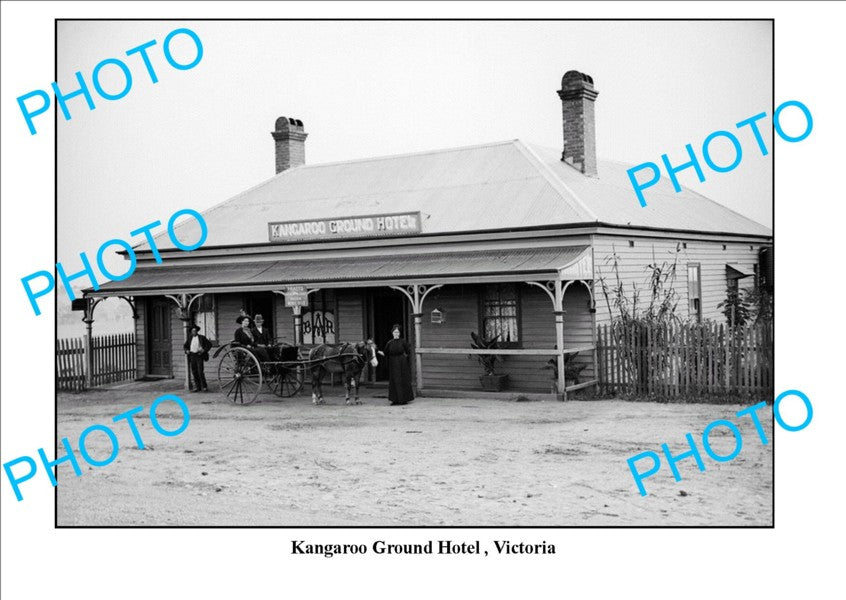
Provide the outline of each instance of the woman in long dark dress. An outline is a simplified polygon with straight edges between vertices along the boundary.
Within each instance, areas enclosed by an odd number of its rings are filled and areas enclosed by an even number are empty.
[[[406,404],[414,400],[412,387],[410,362],[411,352],[408,342],[400,337],[401,331],[399,325],[395,325],[392,329],[393,338],[386,343],[384,353],[387,358],[389,381],[389,400],[392,405],[399,405]]]
[[[260,362],[265,362],[270,360],[267,349],[258,345],[255,335],[251,327],[251,318],[247,315],[241,315],[235,320],[241,327],[236,330],[234,334],[234,341],[250,350]]]

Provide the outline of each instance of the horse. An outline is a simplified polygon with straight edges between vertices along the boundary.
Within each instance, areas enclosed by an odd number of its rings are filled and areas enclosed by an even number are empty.
[[[324,403],[323,398],[321,381],[326,373],[342,373],[346,392],[345,405],[352,404],[350,397],[350,387],[355,388],[355,404],[361,404],[359,397],[359,381],[365,365],[369,362],[374,367],[378,366],[377,347],[371,338],[366,341],[354,344],[346,343],[330,345],[322,344],[310,350],[308,357],[311,366],[307,367],[312,371],[312,402],[316,405]]]

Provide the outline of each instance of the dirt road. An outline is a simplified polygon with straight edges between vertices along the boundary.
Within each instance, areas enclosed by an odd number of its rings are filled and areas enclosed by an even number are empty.
[[[305,396],[293,400],[262,396],[260,402],[246,407],[231,405],[216,394],[185,394],[169,384],[137,384],[78,395],[62,394],[58,400],[58,431],[75,445],[82,430],[95,423],[112,425],[120,441],[120,452],[114,463],[98,469],[83,463],[84,475],[77,478],[67,464],[59,467],[57,525],[266,525],[495,526],[772,525],[772,444],[762,447],[750,419],[734,417],[742,405],[666,404],[614,401],[562,402],[508,402],[492,400],[420,398],[408,406],[391,407],[384,398],[370,397],[363,406],[344,406],[342,398],[327,398],[327,406],[314,407]],[[640,497],[625,459],[644,450],[659,450],[664,441],[677,453],[683,452],[686,431],[699,440],[704,427],[718,417],[735,421],[743,432],[744,446],[738,458],[719,465],[702,453],[707,470],[701,473],[691,458],[678,463],[684,480],[675,482],[666,463],[658,474],[644,482],[649,495]],[[184,434],[165,438],[153,430],[147,412],[154,399],[168,390],[177,393],[189,404],[191,421]],[[111,424],[112,417],[140,404],[146,408],[135,420],[147,447],[138,449],[126,424]],[[158,411],[163,428],[176,429],[183,419],[177,406],[166,402]],[[106,435],[94,434],[85,446],[96,459],[108,456],[110,448]],[[715,452],[730,454],[735,440],[722,428],[711,438]],[[765,431],[772,440],[772,414],[761,411]]]

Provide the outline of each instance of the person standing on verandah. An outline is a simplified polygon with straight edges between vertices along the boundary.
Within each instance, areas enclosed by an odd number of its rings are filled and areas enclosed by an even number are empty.
[[[406,404],[414,400],[411,378],[411,350],[407,341],[401,337],[400,325],[396,324],[392,328],[393,338],[387,342],[384,352],[387,358],[389,381],[389,400],[391,405],[401,405]]]
[[[204,362],[209,360],[209,351],[212,346],[211,342],[204,336],[199,334],[201,328],[197,325],[193,325],[190,330],[190,337],[184,344],[184,351],[188,358],[191,376],[193,382],[190,391],[197,392],[208,390],[206,379],[204,373]]]

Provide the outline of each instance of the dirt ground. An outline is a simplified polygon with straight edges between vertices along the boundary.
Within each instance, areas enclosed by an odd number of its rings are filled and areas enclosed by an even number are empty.
[[[116,461],[99,469],[82,462],[83,475],[76,478],[67,462],[59,467],[57,522],[59,526],[111,525],[356,526],[576,526],[695,525],[771,526],[773,521],[772,443],[762,446],[750,420],[734,417],[742,405],[670,404],[616,401],[516,402],[481,399],[420,398],[406,406],[389,406],[383,390],[370,390],[363,406],[344,406],[341,387],[328,392],[326,405],[314,407],[307,396],[283,400],[264,394],[256,404],[236,407],[215,393],[187,393],[170,383],[133,383],[79,395],[62,393],[58,399],[58,435],[68,437],[75,449],[81,431],[94,423],[111,424],[121,444]],[[700,472],[691,458],[678,463],[683,479],[676,483],[666,462],[657,475],[645,480],[648,496],[640,497],[625,459],[645,450],[658,451],[664,441],[677,453],[684,452],[687,431],[698,440],[707,471]],[[733,461],[717,464],[701,450],[701,432],[718,417],[735,421],[743,432],[743,449]],[[190,426],[177,437],[157,435],[147,413],[155,397],[170,392],[180,395],[190,407]],[[147,448],[138,450],[126,423],[112,424],[112,417],[140,404],[145,409],[134,419]],[[158,411],[162,427],[175,431],[181,423],[181,410],[168,401]],[[94,433],[85,444],[91,456],[102,461],[111,448],[104,434]],[[730,454],[735,439],[721,427],[710,437],[715,453]],[[772,441],[772,411],[760,411],[764,430]]]

